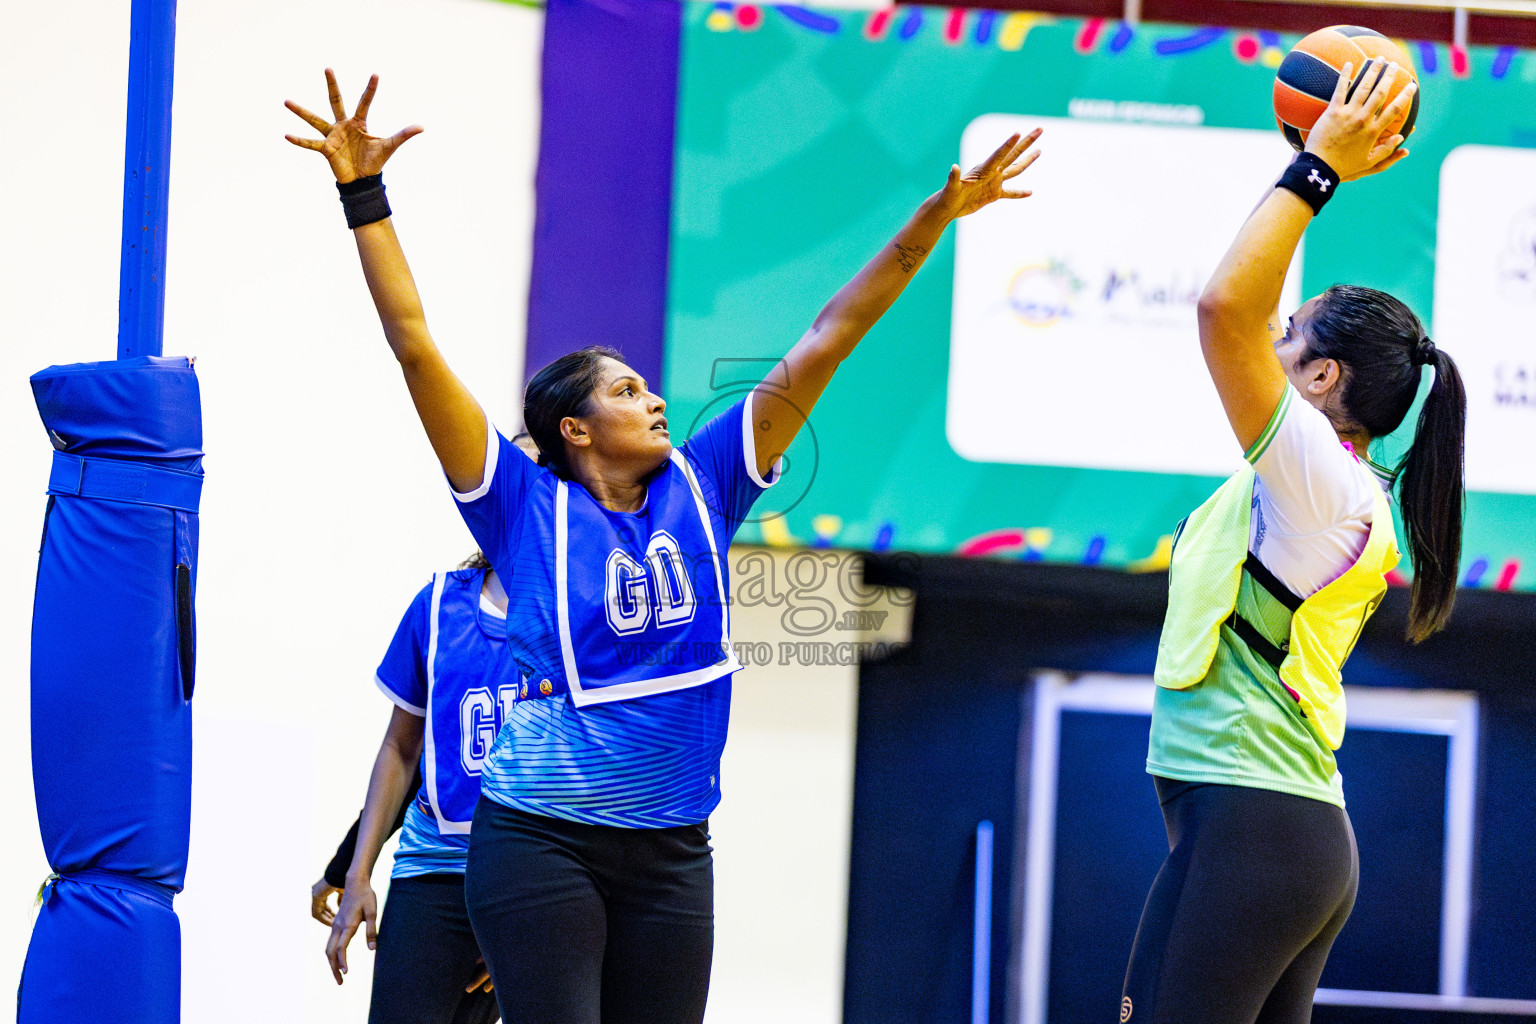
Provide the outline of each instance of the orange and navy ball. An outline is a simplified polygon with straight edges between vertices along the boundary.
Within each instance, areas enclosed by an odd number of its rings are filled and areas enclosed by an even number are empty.
[[[1378,58],[1393,61],[1416,80],[1415,69],[1406,52],[1391,40],[1373,30],[1356,26],[1333,26],[1306,35],[1284,58],[1278,70],[1273,90],[1273,102],[1278,126],[1294,149],[1303,150],[1310,129],[1328,106],[1344,64],[1352,64],[1354,77],[1349,94],[1359,87],[1367,59]],[[1412,132],[1419,108],[1419,96],[1415,92],[1410,109],[1402,122],[1387,126],[1386,135],[1401,133],[1405,138]],[[1407,84],[1408,78],[1402,78],[1390,94],[1393,98]]]

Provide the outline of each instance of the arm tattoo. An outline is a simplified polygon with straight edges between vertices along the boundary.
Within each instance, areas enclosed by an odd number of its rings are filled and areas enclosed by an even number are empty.
[[[929,251],[926,247],[914,245],[910,246],[897,243],[895,247],[901,269],[905,272],[910,274],[917,266],[922,257],[926,256]]]

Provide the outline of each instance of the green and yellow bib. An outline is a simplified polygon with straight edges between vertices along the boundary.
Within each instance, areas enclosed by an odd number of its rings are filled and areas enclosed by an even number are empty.
[[[1242,785],[1285,792],[1344,806],[1334,754],[1342,742],[1346,713],[1341,668],[1386,591],[1385,575],[1400,562],[1390,504],[1378,487],[1368,540],[1358,558],[1340,576],[1304,600],[1292,593],[1248,551],[1255,471],[1250,464],[1227,481],[1179,527],[1172,554],[1169,601],[1154,674],[1157,685],[1147,763],[1149,773],[1179,780]]]

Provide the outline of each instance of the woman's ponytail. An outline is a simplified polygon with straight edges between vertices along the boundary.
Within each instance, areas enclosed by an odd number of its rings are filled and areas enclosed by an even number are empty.
[[[1441,629],[1452,610],[1458,585],[1464,501],[1464,447],[1466,396],[1463,381],[1453,360],[1427,340],[1420,341],[1415,360],[1434,368],[1434,380],[1419,416],[1414,439],[1400,470],[1398,481],[1399,497],[1414,572],[1407,638],[1417,644]]]
[[[1464,493],[1465,388],[1455,362],[1428,339],[1420,321],[1405,304],[1380,290],[1337,284],[1318,297],[1304,327],[1307,343],[1304,359],[1336,359],[1345,370],[1341,402],[1344,424],[1379,439],[1393,433],[1403,423],[1422,385],[1424,367],[1433,368],[1435,378],[1419,415],[1413,442],[1398,472],[1397,487],[1414,573],[1407,639],[1419,643],[1442,628],[1454,604],[1459,575]]]

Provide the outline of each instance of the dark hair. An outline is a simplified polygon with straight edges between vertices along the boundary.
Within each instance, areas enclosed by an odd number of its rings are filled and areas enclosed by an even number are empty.
[[[457,566],[458,570],[475,569],[488,570],[493,568],[481,550],[477,550]]]
[[[1340,363],[1343,374],[1340,402],[1345,416],[1374,439],[1397,430],[1417,397],[1424,365],[1434,368],[1434,379],[1419,415],[1412,443],[1398,471],[1396,482],[1414,572],[1407,638],[1417,644],[1442,628],[1452,609],[1458,581],[1464,501],[1464,438],[1467,395],[1455,362],[1429,340],[1418,318],[1400,300],[1374,289],[1339,284],[1322,293],[1305,327],[1307,345],[1303,360],[1328,357]]]
[[[550,468],[562,477],[570,476],[560,424],[565,417],[586,415],[590,410],[590,398],[600,379],[603,359],[624,362],[623,356],[613,348],[590,346],[561,357],[541,369],[526,385],[524,397],[524,418],[527,432],[540,450],[539,464]]]

